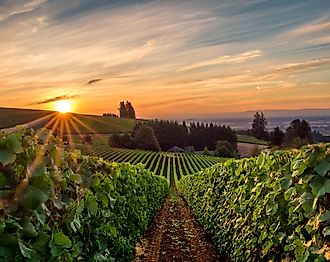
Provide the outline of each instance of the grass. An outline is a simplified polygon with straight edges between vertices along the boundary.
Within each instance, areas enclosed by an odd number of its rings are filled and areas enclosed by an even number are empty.
[[[26,123],[30,122],[34,120],[39,119],[48,115],[52,113],[51,111],[37,110],[24,109],[6,108],[0,108],[0,129],[7,128]]]
[[[266,141],[260,140],[254,137],[246,135],[238,134],[237,135],[237,142],[247,143],[252,144],[262,145],[266,145],[269,143]]]
[[[86,115],[76,114],[72,114],[75,125],[77,126],[80,132],[84,134],[89,133],[107,134],[115,132],[130,132],[135,125],[136,121],[131,119],[124,119],[115,117],[107,116]],[[55,113],[53,111],[35,110],[26,109],[4,108],[0,108],[0,129],[14,127],[17,125],[25,124],[45,117],[48,115]],[[51,118],[47,118],[32,126],[35,128],[39,128],[45,126],[50,119]],[[77,133],[77,130],[72,125],[68,126],[69,133]]]

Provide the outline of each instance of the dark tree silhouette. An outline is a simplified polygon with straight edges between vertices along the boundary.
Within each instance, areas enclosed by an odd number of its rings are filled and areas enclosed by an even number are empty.
[[[284,132],[280,130],[280,128],[279,127],[275,127],[273,131],[270,134],[270,140],[272,145],[278,145],[278,146],[282,144],[284,137]]]
[[[121,101],[119,107],[119,114],[120,118],[123,118],[136,119],[136,116],[135,111],[131,103],[132,102],[126,101],[126,105],[124,101]]]
[[[236,151],[236,149],[230,142],[226,141],[218,141],[216,147],[215,155],[221,157],[231,157],[229,158],[235,157]]]
[[[110,144],[108,145],[112,147],[125,148],[134,148],[134,144],[132,139],[130,135],[126,133],[122,135],[118,134],[119,133],[115,133],[111,135],[110,135],[108,143]]]
[[[140,149],[156,151],[160,151],[160,147],[154,133],[153,128],[143,125],[136,131],[134,138],[133,138],[135,146]]]
[[[305,144],[309,144],[314,142],[313,138],[312,131],[308,122],[304,120],[296,119],[291,122],[289,127],[286,130],[286,132],[284,138],[284,143],[286,146],[290,146],[299,147]]]
[[[215,150],[217,141],[222,140],[228,141],[236,148],[237,137],[234,131],[230,127],[224,126],[217,126],[212,124],[208,125],[203,124],[199,123],[191,123],[189,127],[184,123],[181,125],[176,122],[170,121],[162,121],[157,120],[153,121],[143,122],[138,122],[133,129],[132,133],[132,137],[140,127],[142,125],[146,125],[151,127],[154,131],[158,142],[162,150],[166,151],[175,146],[179,147],[184,148],[188,146],[193,146],[196,150],[201,151],[203,150],[205,146],[210,150]]]
[[[251,129],[252,135],[258,139],[268,140],[268,134],[266,129],[267,123],[266,119],[263,113],[264,112],[256,112],[252,123],[252,131]]]

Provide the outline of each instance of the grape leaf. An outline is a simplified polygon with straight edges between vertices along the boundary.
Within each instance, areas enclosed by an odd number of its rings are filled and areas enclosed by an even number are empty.
[[[325,159],[323,161],[318,164],[315,168],[315,170],[320,176],[324,177],[326,174],[330,169],[330,162]]]
[[[6,166],[7,165],[12,163],[16,160],[16,156],[10,149],[4,148],[0,148],[0,163],[1,163]]]

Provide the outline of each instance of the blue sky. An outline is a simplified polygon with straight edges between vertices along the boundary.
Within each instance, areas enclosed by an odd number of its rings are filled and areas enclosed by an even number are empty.
[[[140,117],[173,118],[207,116],[215,116],[231,112],[267,109],[330,108],[330,1],[280,1],[244,0],[230,1],[190,0],[172,1],[38,0],[6,0],[0,2],[0,84],[1,91],[0,106],[53,109],[53,103],[41,103],[57,97],[70,97],[76,112],[93,113],[116,112],[120,100],[131,100]]]

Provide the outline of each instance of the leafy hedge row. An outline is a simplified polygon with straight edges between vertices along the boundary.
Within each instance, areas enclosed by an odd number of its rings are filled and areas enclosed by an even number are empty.
[[[0,134],[0,261],[79,261],[130,261],[137,239],[147,227],[149,221],[161,204],[168,189],[168,184],[164,178],[155,176],[141,167],[124,164],[110,163],[97,158],[82,156],[79,151],[68,152],[58,147],[56,139],[43,131],[35,132],[31,130],[9,135]]]
[[[178,188],[194,211],[204,228],[211,233],[220,252],[229,256],[232,261],[294,261],[321,261],[330,260],[330,145],[319,145],[304,148],[300,151],[290,152],[277,151],[272,155],[263,154],[256,158],[237,160],[232,159],[193,175],[183,177],[178,184]]]

